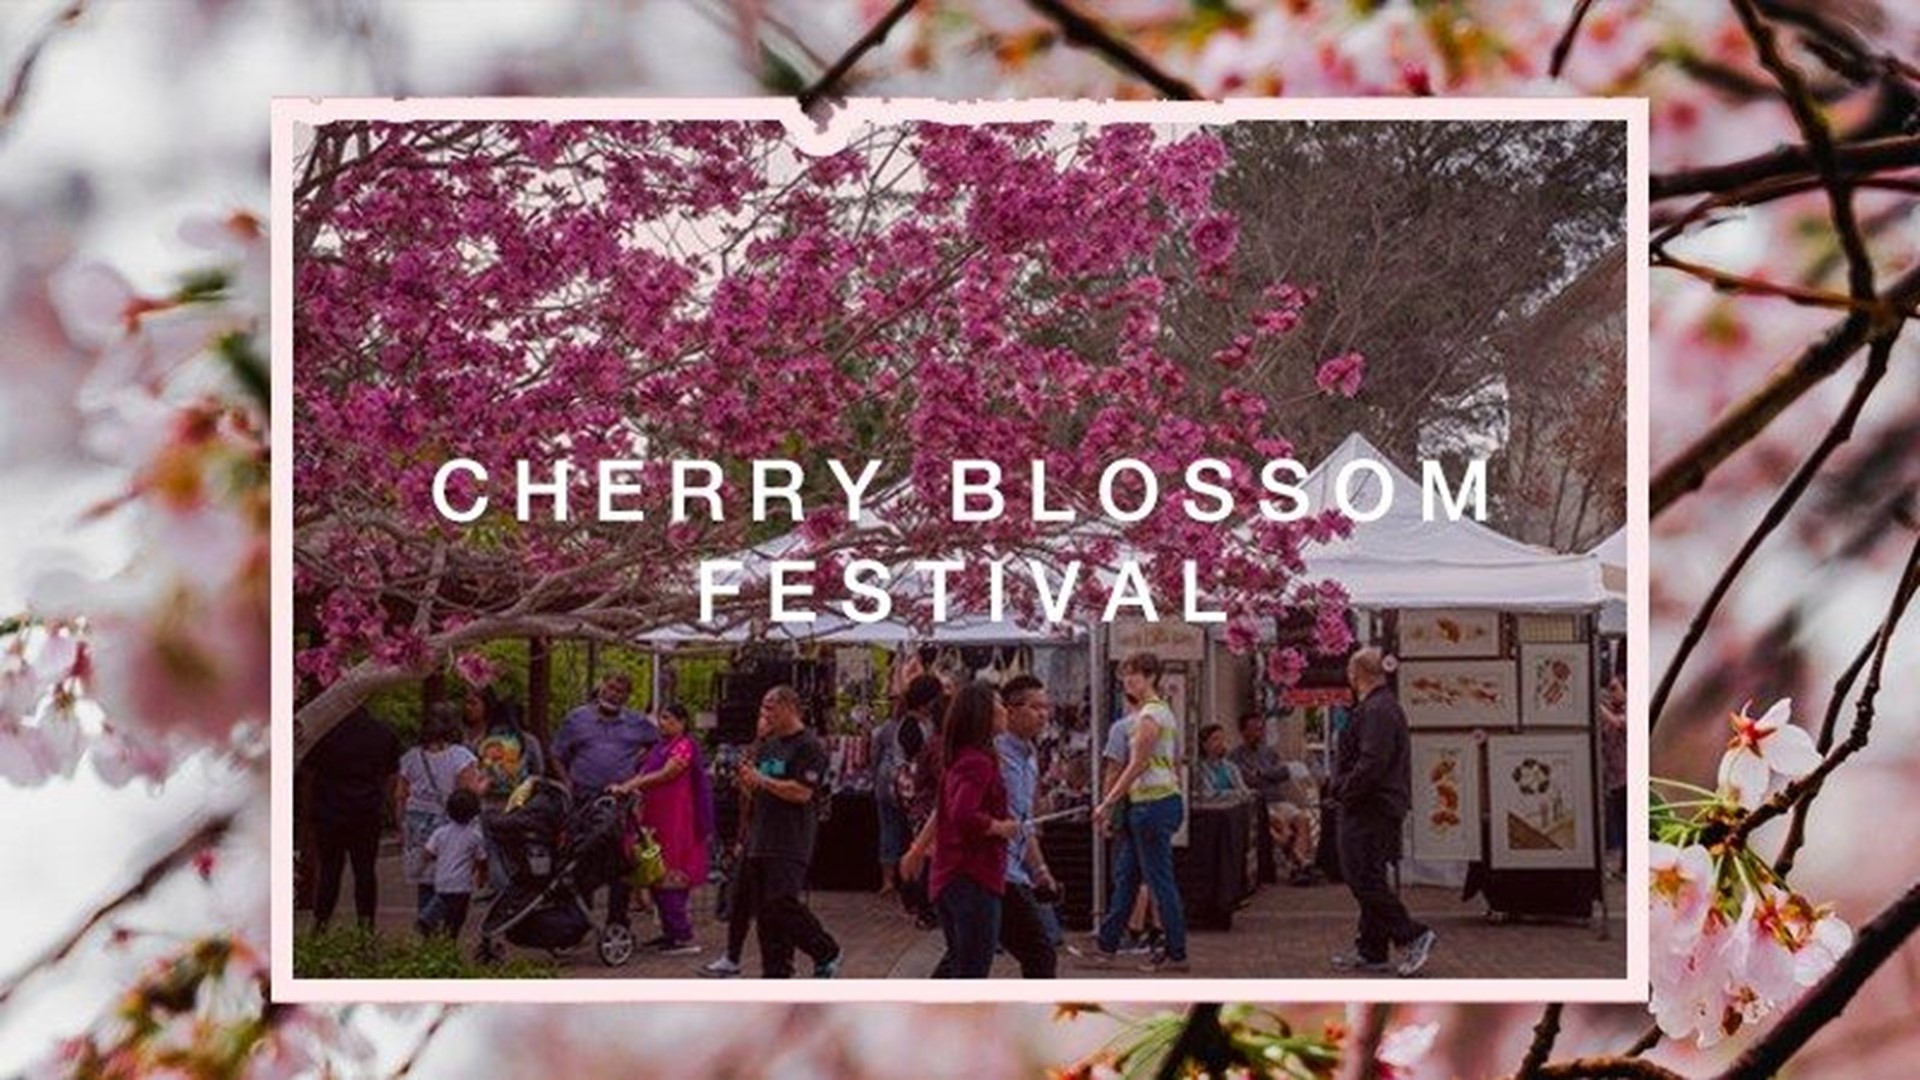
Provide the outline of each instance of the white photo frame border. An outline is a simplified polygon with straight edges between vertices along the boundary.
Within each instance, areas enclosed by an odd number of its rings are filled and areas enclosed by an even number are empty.
[[[1648,103],[1638,98],[1241,99],[1222,102],[1135,102],[850,100],[825,125],[808,118],[792,99],[442,98],[377,99],[279,97],[271,103],[271,359],[274,381],[271,431],[273,694],[270,729],[275,766],[271,788],[272,896],[269,993],[277,1000],[296,1003],[387,1002],[1001,1002],[1214,1000],[1504,1002],[1520,997],[1589,1002],[1645,1002],[1649,980],[1646,806],[1639,799],[1629,803],[1629,862],[1626,889],[1625,971],[1602,977],[1392,979],[1278,973],[1274,977],[1123,980],[1067,977],[1053,982],[892,980],[507,979],[314,979],[294,973],[292,784],[294,653],[292,576],[292,196],[294,155],[303,131],[319,124],[356,120],[396,123],[479,120],[563,122],[573,120],[740,120],[781,122],[809,153],[836,153],[850,129],[873,123],[1053,122],[1223,124],[1247,121],[1611,121],[1627,127],[1627,245],[1644,245],[1648,234]],[[1628,403],[1627,488],[1630,582],[1629,691],[1636,714],[1644,716],[1649,675],[1648,638],[1650,344],[1648,332],[1649,271],[1644,261],[1630,265],[1626,277]],[[1644,724],[1633,726],[1628,748],[1630,782],[1643,787],[1649,774]]]

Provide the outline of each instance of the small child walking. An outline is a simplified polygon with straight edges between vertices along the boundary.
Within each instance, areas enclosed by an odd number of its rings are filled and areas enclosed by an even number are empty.
[[[416,927],[423,936],[442,935],[457,938],[467,917],[471,896],[487,879],[486,847],[484,833],[479,821],[480,803],[477,794],[463,788],[453,792],[447,799],[448,822],[435,829],[426,842],[425,852],[432,868],[434,895]]]

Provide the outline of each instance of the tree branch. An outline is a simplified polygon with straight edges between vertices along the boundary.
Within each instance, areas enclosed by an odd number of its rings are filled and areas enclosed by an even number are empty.
[[[890,32],[917,4],[919,0],[899,0],[877,21],[809,87],[802,91],[798,99],[802,110],[811,113],[813,107],[829,95],[835,95],[838,84],[866,54],[883,43]]]
[[[1863,312],[1854,312],[1838,323],[1789,364],[1773,373],[1763,385],[1734,406],[1689,446],[1660,468],[1650,486],[1650,515],[1655,518],[1687,494],[1700,488],[1714,469],[1765,429],[1776,417],[1816,385],[1835,372],[1872,339],[1888,334],[1895,323],[1882,324]],[[1881,313],[1893,313],[1911,310],[1920,300],[1920,266],[1915,266],[1894,280],[1882,296]],[[1886,314],[1889,321],[1900,318],[1895,314]]]
[[[1537,1073],[1539,1080],[1598,1080],[1605,1077],[1617,1080],[1688,1080],[1682,1074],[1638,1057],[1615,1057],[1601,1056],[1576,1059],[1542,1066]]]
[[[60,32],[76,24],[86,11],[88,0],[72,0],[27,44],[8,84],[4,98],[0,98],[0,139],[4,139],[24,105],[35,68],[44,50]]]
[[[1555,1002],[1546,1005],[1540,1018],[1535,1027],[1532,1041],[1513,1080],[1536,1080],[1542,1067],[1551,1053],[1560,1032],[1561,1018],[1564,1007],[1562,1003]]]
[[[1855,301],[1866,302],[1874,296],[1873,267],[1854,213],[1850,187],[1841,175],[1835,156],[1831,131],[1801,72],[1780,52],[1774,32],[1755,8],[1755,0],[1733,0],[1733,5],[1763,65],[1776,80],[1806,144],[1809,155],[1828,194],[1831,217],[1849,268],[1849,290]]]
[[[1549,74],[1552,78],[1559,78],[1574,45],[1580,29],[1595,0],[1578,0],[1576,5],[1562,34],[1554,46],[1550,57]]]
[[[459,1009],[459,1004],[442,1004],[432,1019],[426,1026],[408,1054],[390,1075],[391,1080],[399,1080],[410,1075],[425,1051],[447,1022]]]
[[[147,865],[130,884],[98,905],[70,931],[6,982],[0,984],[0,1009],[4,1009],[22,985],[34,974],[57,965],[64,961],[94,929],[119,910],[146,897],[151,891],[204,850],[217,844],[228,834],[235,822],[235,812],[227,811],[203,821]]]
[[[1658,202],[1689,195],[1715,194],[1767,180],[1815,172],[1815,163],[1806,147],[1790,146],[1728,163],[1653,175],[1650,179],[1650,200]],[[1834,147],[1835,166],[1849,174],[1874,172],[1920,165],[1920,135],[1902,135],[1844,144]]]
[[[1195,1003],[1190,1006],[1185,1024],[1176,1040],[1161,1063],[1156,1075],[1157,1080],[1175,1080],[1182,1075],[1190,1062],[1198,1063],[1212,1075],[1226,1069],[1225,1040],[1219,1021],[1221,1005],[1217,1003]]]
[[[1874,653],[1879,639],[1879,628],[1875,629],[1834,684],[1820,731],[1815,744],[1823,756],[1831,749],[1836,734],[1839,715],[1853,685]],[[1773,865],[1775,872],[1784,877],[1790,873],[1798,852],[1805,839],[1805,827],[1814,797],[1810,796],[1794,806],[1792,819],[1780,852]]]
[[[1192,85],[1165,72],[1151,61],[1096,22],[1061,0],[1028,0],[1028,6],[1054,23],[1067,43],[1096,53],[1124,72],[1150,85],[1164,97],[1176,100],[1202,100],[1203,96]]]
[[[1856,421],[1886,371],[1896,334],[1887,334],[1873,343],[1861,378],[1835,422],[1786,483],[1714,585],[1689,624],[1650,703],[1649,730],[1657,728],[1666,705],[1687,662],[1705,632],[1724,597],[1762,543],[1786,517],[1835,450],[1851,436]]]

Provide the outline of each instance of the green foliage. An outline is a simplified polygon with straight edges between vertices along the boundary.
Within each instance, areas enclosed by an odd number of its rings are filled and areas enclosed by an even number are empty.
[[[294,970],[302,978],[558,978],[560,969],[548,961],[513,955],[497,964],[485,965],[474,960],[457,942],[442,938],[396,937],[353,927],[333,927],[322,933],[300,932],[294,936]]]

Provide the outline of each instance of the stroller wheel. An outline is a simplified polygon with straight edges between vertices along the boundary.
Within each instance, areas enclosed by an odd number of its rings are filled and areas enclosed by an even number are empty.
[[[619,966],[627,962],[633,955],[635,948],[635,941],[630,928],[611,922],[598,933],[597,949],[601,960],[607,966]]]

